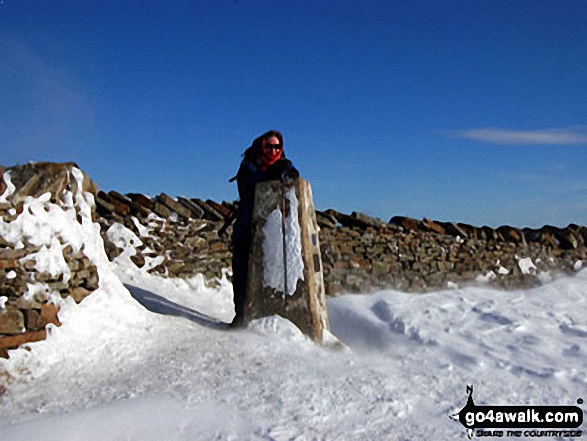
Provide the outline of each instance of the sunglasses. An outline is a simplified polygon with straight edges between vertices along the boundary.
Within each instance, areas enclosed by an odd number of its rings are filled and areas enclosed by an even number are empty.
[[[280,150],[282,149],[282,145],[280,144],[265,144],[264,148],[269,150],[270,149],[276,149]]]

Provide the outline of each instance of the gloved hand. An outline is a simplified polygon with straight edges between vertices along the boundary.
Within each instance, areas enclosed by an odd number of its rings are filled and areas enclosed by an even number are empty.
[[[280,178],[282,182],[288,184],[298,177],[299,177],[299,173],[291,173],[291,170],[287,170],[283,172],[282,173]]]
[[[290,164],[291,165],[281,172],[281,181],[285,183],[289,183],[295,179],[299,178],[299,172]]]
[[[288,182],[299,177],[299,173],[288,160],[283,160],[276,163],[270,168],[269,172],[273,177],[273,179],[278,179],[284,182]]]

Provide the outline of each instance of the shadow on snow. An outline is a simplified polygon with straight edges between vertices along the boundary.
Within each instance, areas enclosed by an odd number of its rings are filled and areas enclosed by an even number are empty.
[[[191,321],[205,327],[222,330],[229,329],[229,324],[216,319],[212,317],[189,308],[173,302],[161,296],[144,289],[128,284],[124,284],[133,298],[149,311],[159,314],[186,318]]]

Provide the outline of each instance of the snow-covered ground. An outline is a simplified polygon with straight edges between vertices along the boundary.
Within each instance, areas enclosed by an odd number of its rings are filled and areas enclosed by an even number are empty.
[[[276,316],[256,321],[245,330],[225,330],[214,319],[229,322],[233,316],[231,284],[224,278],[215,288],[208,288],[200,277],[187,281],[165,279],[142,272],[130,264],[128,252],[110,264],[96,245],[92,259],[98,262],[101,288],[78,305],[67,303],[62,307],[60,328],[52,328],[48,340],[12,352],[10,361],[0,361],[13,377],[6,394],[0,400],[0,440],[140,440],[351,440],[466,439],[465,428],[448,417],[466,404],[466,385],[473,384],[475,403],[510,405],[532,404],[576,405],[578,398],[587,399],[587,270],[531,290],[504,292],[485,287],[455,289],[423,295],[406,294],[392,291],[341,296],[327,300],[332,333],[348,346],[346,350],[328,350],[309,341],[289,322]],[[99,241],[97,231],[88,232],[85,240]]]
[[[474,384],[476,404],[575,404],[577,399],[587,397],[587,272],[583,271],[572,278],[561,279],[529,291],[502,292],[480,287],[421,295],[386,292],[369,295],[347,295],[328,300],[332,332],[348,345],[349,351],[328,351],[305,339],[289,322],[275,317],[255,322],[248,330],[228,331],[208,326],[194,310],[225,320],[231,319],[230,285],[225,279],[217,289],[205,288],[201,280],[182,282],[142,274],[120,263],[108,269],[109,286],[65,311],[62,327],[53,331],[47,341],[31,345],[32,351],[16,350],[7,366],[17,379],[1,403],[0,431],[3,440],[59,440],[330,439],[458,439],[466,436],[462,426],[447,417],[466,403],[465,384]],[[167,315],[151,312],[134,299],[118,279],[123,280],[143,304],[149,292],[167,308]],[[17,366],[29,366],[23,374]],[[158,310],[155,302],[148,307]]]

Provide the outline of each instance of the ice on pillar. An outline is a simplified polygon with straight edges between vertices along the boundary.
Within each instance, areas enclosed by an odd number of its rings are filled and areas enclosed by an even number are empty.
[[[323,341],[323,331],[329,329],[318,235],[318,230],[310,185],[304,179],[298,179],[287,185],[280,182],[271,181],[258,184],[256,190],[247,296],[244,318],[246,324],[254,319],[277,314],[293,322],[303,332],[319,342]]]
[[[298,280],[304,280],[300,224],[298,218],[298,202],[294,190],[291,186],[283,192],[284,200],[289,207],[289,211],[284,218],[281,207],[276,207],[268,217],[263,228],[263,270],[263,286],[272,288],[286,295],[294,295]]]

